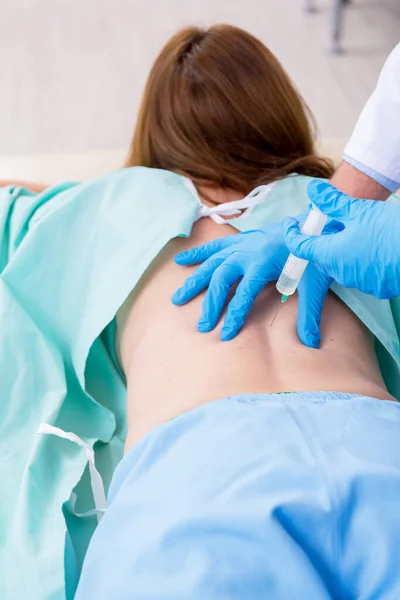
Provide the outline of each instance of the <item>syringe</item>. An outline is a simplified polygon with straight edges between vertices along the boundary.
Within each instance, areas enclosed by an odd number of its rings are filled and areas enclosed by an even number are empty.
[[[294,294],[307,266],[309,261],[298,258],[292,254],[290,254],[284,266],[280,276],[276,284],[276,289],[282,294],[281,303],[286,302],[289,296]],[[327,221],[327,216],[323,213],[313,204],[312,208],[306,220],[300,228],[301,232],[305,235],[317,236],[321,234]],[[271,324],[272,325],[276,317],[276,313]]]

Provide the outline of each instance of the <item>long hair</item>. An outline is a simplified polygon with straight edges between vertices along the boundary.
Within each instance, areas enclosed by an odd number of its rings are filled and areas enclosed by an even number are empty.
[[[158,56],[148,77],[129,153],[125,166],[144,166],[170,170],[190,177],[195,183],[226,187],[246,194],[257,185],[271,182],[293,173],[319,177],[329,177],[333,171],[333,164],[328,159],[317,156],[314,146],[312,118],[310,112],[277,59],[260,41],[240,28],[227,25],[216,25],[208,29],[189,27],[182,29],[169,40]]]

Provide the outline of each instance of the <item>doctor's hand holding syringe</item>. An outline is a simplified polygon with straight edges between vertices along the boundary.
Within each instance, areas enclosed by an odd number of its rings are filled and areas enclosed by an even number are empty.
[[[203,263],[174,295],[173,300],[175,304],[183,304],[208,287],[203,306],[203,313],[198,326],[200,331],[207,332],[215,327],[220,317],[232,286],[241,279],[234,296],[228,306],[221,337],[225,342],[239,333],[256,298],[266,284],[279,278],[290,251],[296,256],[310,262],[298,284],[299,303],[297,329],[300,340],[308,346],[318,348],[320,341],[319,326],[324,300],[333,279],[341,284],[381,298],[392,298],[400,295],[400,205],[368,200],[357,200],[344,195],[330,184],[316,179],[309,186],[309,193],[312,203],[331,218],[321,236],[308,236],[301,233],[299,227],[306,215],[286,219],[281,223],[274,223],[261,230],[221,238],[182,253],[176,257],[176,263],[183,265]]]
[[[318,180],[311,181],[308,191],[314,209],[314,216],[306,220],[306,215],[286,219],[280,224],[271,224],[262,230],[225,237],[178,255],[177,262],[183,265],[203,263],[199,268],[174,295],[173,302],[178,305],[183,304],[208,287],[199,324],[199,331],[210,331],[218,322],[231,287],[241,279],[234,296],[228,307],[221,336],[224,341],[235,337],[243,325],[255,299],[266,284],[279,278],[280,274],[295,274],[291,282],[285,276],[279,279],[287,286],[282,288],[278,281],[278,291],[286,295],[298,288],[299,300],[297,329],[300,340],[308,346],[318,348],[320,341],[319,325],[323,306],[330,284],[334,280],[341,284],[381,298],[389,299],[400,295],[400,205],[382,202],[393,192],[400,188],[400,43],[388,58],[381,73],[377,87],[360,116],[352,137],[345,150],[344,159],[332,179],[332,184]],[[300,263],[291,256],[283,271],[290,252],[298,259],[311,262],[305,270],[306,262]],[[320,235],[325,219],[321,213],[330,219]]]

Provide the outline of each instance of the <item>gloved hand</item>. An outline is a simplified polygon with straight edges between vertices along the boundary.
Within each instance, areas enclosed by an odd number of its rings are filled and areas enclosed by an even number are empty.
[[[203,303],[202,315],[198,323],[198,329],[202,332],[211,331],[216,325],[224,308],[232,286],[242,278],[228,307],[221,335],[223,341],[230,340],[239,333],[256,298],[267,283],[277,280],[289,254],[285,242],[281,223],[273,223],[263,229],[220,238],[193,249],[178,254],[174,259],[178,265],[192,265],[198,263],[203,263],[173,295],[172,302],[176,305],[184,304],[208,287]],[[323,303],[332,280],[317,267],[309,264],[298,287],[298,313],[297,330],[299,338],[305,345],[315,348],[319,348],[320,338],[319,327]],[[327,224],[325,231],[329,233],[336,231],[337,224]],[[303,213],[298,219],[305,220],[307,213]]]
[[[344,286],[354,288],[382,299],[389,299],[400,295],[400,206],[393,203],[368,200],[358,200],[343,194],[330,184],[319,180],[314,180],[309,184],[308,193],[311,201],[327,215],[343,223],[344,227],[341,232],[326,236],[317,237],[305,236],[300,233],[298,219],[287,218],[283,224],[287,246],[292,253],[301,258],[317,263],[325,273]]]

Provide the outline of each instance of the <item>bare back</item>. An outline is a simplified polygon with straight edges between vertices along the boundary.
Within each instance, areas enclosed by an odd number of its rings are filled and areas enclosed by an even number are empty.
[[[185,306],[178,308],[171,303],[171,295],[194,269],[176,266],[172,259],[176,253],[229,233],[238,233],[232,227],[217,225],[208,218],[195,224],[190,239],[178,238],[171,241],[149,268],[117,316],[119,353],[127,380],[128,402],[128,435],[126,449],[155,426],[206,402],[237,394],[324,390],[357,393],[384,399],[393,399],[384,386],[373,348],[373,337],[353,313],[331,293],[324,306],[321,331],[322,341],[319,351],[302,346],[296,334],[297,298],[293,296],[282,308],[272,328],[270,323],[280,301],[274,285],[267,286],[257,299],[244,328],[236,339],[224,343],[220,341],[220,324],[212,333],[200,334],[197,330],[197,321],[201,313],[202,294]]]

